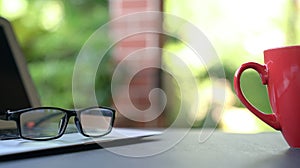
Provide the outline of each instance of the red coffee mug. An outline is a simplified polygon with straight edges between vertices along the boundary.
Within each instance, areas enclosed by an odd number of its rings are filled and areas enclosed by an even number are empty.
[[[263,121],[275,129],[280,130],[290,147],[296,148],[300,148],[300,46],[291,46],[279,48],[264,50],[264,60],[265,64],[263,65],[253,62],[249,62],[244,64],[236,71],[234,79],[234,87],[238,97],[245,106],[254,114]],[[256,70],[259,74],[264,85],[267,85],[269,99],[273,113],[271,114],[267,114],[259,110],[250,103],[245,97],[240,86],[240,78],[242,73],[249,68]]]

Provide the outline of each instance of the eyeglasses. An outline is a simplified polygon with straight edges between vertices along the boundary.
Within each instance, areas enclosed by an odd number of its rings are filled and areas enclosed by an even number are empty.
[[[24,109],[16,111],[7,111],[4,115],[0,116],[0,119],[5,120],[12,120],[16,122],[20,137],[24,139],[35,140],[39,140],[39,141],[55,139],[61,137],[64,133],[67,127],[70,117],[74,116],[74,123],[81,134],[87,137],[100,137],[106,135],[110,133],[112,129],[115,117],[115,110],[110,108],[104,107],[92,107],[79,110],[68,110],[60,108],[52,107],[39,107],[33,108]]]

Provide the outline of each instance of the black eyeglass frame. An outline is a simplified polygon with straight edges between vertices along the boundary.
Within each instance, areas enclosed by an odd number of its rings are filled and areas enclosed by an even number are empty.
[[[15,111],[7,111],[4,115],[0,115],[0,120],[15,121],[16,123],[19,135],[21,138],[30,140],[43,141],[57,139],[61,137],[62,137],[65,132],[70,119],[70,118],[74,116],[74,121],[78,131],[83,135],[87,137],[101,137],[106,135],[110,133],[112,130],[114,124],[115,116],[115,110],[111,108],[102,106],[93,106],[95,107],[90,107],[82,109],[76,110],[69,110],[57,107],[40,107],[28,108]],[[22,113],[31,112],[29,111],[36,110],[44,110],[42,109],[58,110],[64,112],[65,112],[66,116],[64,118],[63,124],[62,124],[59,132],[57,136],[52,137],[39,139],[31,138],[26,137],[22,136],[21,126],[20,117]],[[94,109],[97,108],[108,110],[112,112],[111,121],[109,124],[109,130],[105,133],[98,136],[92,136],[85,133],[84,132],[79,118],[78,117],[81,112],[92,109]]]

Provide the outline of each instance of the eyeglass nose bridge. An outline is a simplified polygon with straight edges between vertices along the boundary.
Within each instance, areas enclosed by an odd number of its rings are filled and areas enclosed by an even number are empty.
[[[59,130],[58,135],[59,133],[58,137],[61,137],[65,132],[68,126],[68,125],[70,118],[74,116],[74,118],[77,118],[77,112],[72,110],[73,111],[69,110],[64,111],[66,112],[66,115],[62,118],[60,119],[59,128],[60,126]],[[75,121],[77,129],[78,129],[78,127],[76,121]]]
[[[77,116],[74,117],[74,122],[77,128],[77,129],[81,134],[85,135],[82,128],[81,123]],[[86,136],[87,136],[87,135],[86,134]]]
[[[67,123],[64,123],[67,125],[68,123],[70,119],[70,118],[74,117],[74,122],[78,131],[82,134],[85,135],[82,128],[80,120],[78,118],[78,112],[74,110],[69,110],[71,111],[68,111],[66,118],[66,120],[65,120]],[[67,126],[66,127],[65,127],[63,132],[65,132]]]

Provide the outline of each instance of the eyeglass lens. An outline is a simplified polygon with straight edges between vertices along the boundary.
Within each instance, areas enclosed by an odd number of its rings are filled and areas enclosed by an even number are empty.
[[[96,108],[98,109],[91,109],[85,110],[80,112],[79,118],[82,126],[82,130],[84,134],[91,136],[100,136],[105,134],[111,129],[111,125],[112,119],[113,114],[111,110]]]
[[[62,124],[64,117],[66,117],[66,113],[62,111],[54,109],[37,109],[35,110],[29,111],[21,114],[20,119],[20,127],[22,136],[26,138],[35,139],[45,139],[55,137],[59,135]]]

